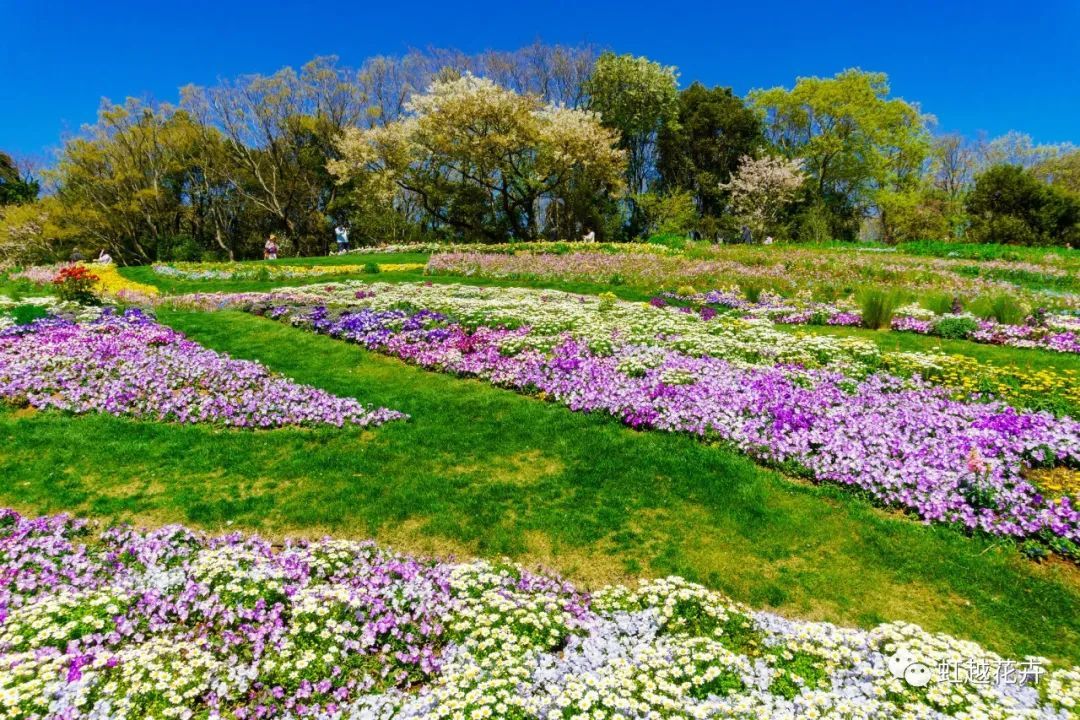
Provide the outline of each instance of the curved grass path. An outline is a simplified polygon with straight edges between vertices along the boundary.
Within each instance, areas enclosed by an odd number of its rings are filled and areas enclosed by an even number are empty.
[[[584,415],[480,383],[421,370],[348,344],[249,315],[162,312],[161,319],[210,347],[262,362],[303,382],[409,412],[413,420],[376,429],[281,430],[257,433],[141,423],[103,416],[71,418],[49,413],[0,412],[0,502],[28,512],[74,512],[153,523],[181,521],[213,530],[248,528],[269,534],[370,536],[411,551],[502,556],[553,567],[588,585],[643,575],[679,574],[722,590],[737,599],[792,615],[865,626],[899,618],[970,639],[1008,655],[1038,654],[1080,663],[1080,570],[1063,563],[1034,564],[1008,547],[883,512],[845,491],[788,480],[729,451],[665,433],[636,433],[607,418]]]

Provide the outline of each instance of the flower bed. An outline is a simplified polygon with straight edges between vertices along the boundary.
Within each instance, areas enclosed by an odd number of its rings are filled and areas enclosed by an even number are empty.
[[[481,377],[493,383],[561,402],[574,410],[607,413],[632,426],[690,433],[732,444],[753,457],[826,481],[854,487],[883,504],[903,508],[928,521],[946,523],[1034,542],[1027,550],[1035,554],[1050,549],[1076,557],[1080,516],[1071,497],[1049,500],[1024,476],[1033,467],[1080,464],[1080,422],[1043,413],[1021,413],[999,402],[962,401],[916,377],[906,380],[872,371],[874,367],[932,363],[934,358],[912,353],[881,354],[873,343],[816,337],[802,338],[775,330],[767,322],[705,317],[684,309],[618,302],[612,297],[589,297],[525,289],[375,283],[327,285],[262,294],[199,296],[204,307],[238,307],[360,344],[434,370]]]
[[[51,317],[0,331],[0,397],[10,403],[42,409],[52,408],[74,413],[101,412],[138,418],[185,423],[216,423],[236,427],[269,428],[291,425],[352,425],[367,427],[406,416],[384,408],[369,410],[353,399],[337,397],[316,388],[298,384],[254,362],[231,359],[185,339],[183,335],[134,310],[118,316],[108,312],[90,323]]]
[[[158,263],[151,266],[154,273],[163,277],[187,280],[237,280],[313,278],[330,275],[361,274],[372,271],[367,265],[324,265],[298,266],[244,263],[178,263],[168,264]],[[415,271],[423,269],[425,265],[418,263],[401,263],[399,264],[380,264],[376,266],[380,272],[394,272]]]
[[[11,275],[11,279],[24,279],[41,286],[54,284],[63,272],[78,268],[97,277],[92,288],[97,294],[123,301],[137,303],[152,302],[159,290],[153,286],[133,281],[123,277],[112,263],[63,263],[55,265],[35,266],[27,268]]]
[[[14,299],[0,295],[0,331],[19,325],[25,325],[34,320],[53,315],[62,315],[70,319],[89,321],[97,319],[101,313],[101,307],[83,305],[73,302],[63,301],[52,295]]]
[[[941,389],[876,373],[858,382],[836,372],[786,366],[748,367],[713,357],[693,357],[673,349],[622,342],[595,348],[565,336],[548,349],[537,348],[530,342],[530,328],[466,327],[430,311],[356,309],[332,314],[325,307],[254,307],[274,318],[349,341],[439,371],[483,378],[497,385],[539,395],[578,411],[608,413],[634,428],[684,432],[729,443],[753,457],[865,492],[882,504],[904,508],[927,521],[950,523],[994,534],[1044,542],[1054,550],[1080,558],[1080,515],[1068,497],[1048,502],[1022,475],[1025,468],[1058,464],[1080,465],[1080,422],[1043,413],[1021,414],[999,403],[968,403],[952,400]]]
[[[487,249],[468,250],[456,249],[430,256],[427,268],[430,273],[513,279],[554,280],[622,285],[654,293],[686,285],[697,287],[721,287],[733,284],[773,289],[787,295],[820,290],[833,295],[850,293],[853,289],[868,285],[887,286],[918,294],[934,292],[970,298],[1006,293],[1033,304],[1065,308],[1080,308],[1080,296],[1073,291],[1033,290],[1009,279],[1014,276],[1002,268],[993,268],[969,261],[920,257],[891,256],[786,246],[782,248],[743,246],[698,247],[681,254],[598,252],[581,243],[561,252],[525,252],[508,254]],[[1060,268],[1045,268],[1045,280],[1051,286],[1072,275]]]
[[[143,532],[123,526],[102,530],[64,516],[30,519],[0,509],[0,711],[0,716],[21,720],[172,717],[239,718],[662,718],[861,717],[872,718],[1021,717],[1064,720],[1080,706],[1080,668],[1059,667],[1042,658],[1004,659],[970,642],[927,633],[911,624],[887,623],[866,631],[793,620],[754,610],[679,578],[643,581],[636,587],[610,586],[590,595],[561,580],[487,562],[444,563],[398,555],[361,541],[287,542],[280,550],[255,536],[207,537],[178,526]]]
[[[679,252],[664,245],[640,242],[622,242],[618,243],[604,242],[587,243],[578,241],[530,241],[526,242],[488,243],[444,243],[428,242],[393,244],[360,247],[347,251],[349,255],[418,253],[429,254],[447,252],[479,252],[503,254],[563,254],[581,251],[626,254],[643,253],[661,255],[677,254]]]
[[[963,312],[939,314],[910,303],[897,309],[890,325],[891,330],[1028,349],[1036,349],[1080,354],[1080,316],[1063,313],[1035,313],[1021,325],[1000,323]],[[767,292],[762,293],[757,302],[749,302],[736,287],[688,295],[664,291],[658,297],[699,306],[716,306],[736,311],[740,316],[766,318],[775,323],[801,325],[862,326],[862,315],[853,303],[831,303],[817,302],[804,297],[791,299]]]
[[[928,381],[950,387],[957,398],[991,394],[1021,407],[1050,410],[1060,414],[1075,414],[1080,405],[1080,381],[1074,371],[1034,372],[1022,368],[981,363],[965,356],[936,353],[882,352],[872,340],[781,332],[772,326],[776,319],[765,314],[719,314],[708,304],[699,309],[671,306],[659,297],[650,305],[617,301],[613,295],[581,296],[555,291],[520,288],[482,288],[460,285],[407,283],[354,285],[346,284],[284,288],[271,293],[197,294],[168,299],[169,304],[207,309],[253,303],[355,305],[357,287],[372,295],[361,300],[363,305],[377,309],[404,307],[435,310],[452,316],[468,326],[530,326],[525,343],[543,349],[553,347],[564,332],[590,347],[601,348],[620,341],[676,349],[693,356],[710,356],[752,364],[797,364],[807,367],[829,367],[857,379],[882,368],[905,377],[919,376]],[[838,306],[830,321],[843,321],[849,311]],[[730,292],[727,300],[750,307],[741,296]],[[778,317],[794,310],[780,310]]]

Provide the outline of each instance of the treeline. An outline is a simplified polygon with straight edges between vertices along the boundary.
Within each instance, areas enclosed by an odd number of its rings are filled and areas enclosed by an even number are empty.
[[[129,99],[122,104],[103,103],[97,122],[69,140],[39,182],[0,155],[0,259],[32,263],[105,250],[127,262],[256,256],[268,234],[275,233],[284,253],[319,254],[329,251],[335,225],[347,224],[355,244],[428,240],[500,241],[575,238],[594,232],[597,239],[624,240],[664,232],[728,241],[743,237],[815,241],[872,237],[890,242],[928,238],[1040,244],[1076,243],[1080,238],[1080,154],[1073,146],[1037,146],[1016,132],[994,140],[933,135],[933,120],[916,105],[891,95],[885,74],[848,70],[830,78],[800,78],[793,87],[755,90],[742,99],[726,88],[692,84],[680,90],[677,70],[643,58],[578,47],[534,45],[519,50],[468,55],[451,50],[372,58],[358,68],[343,67],[335,58],[317,58],[301,68],[183,88],[177,105]]]

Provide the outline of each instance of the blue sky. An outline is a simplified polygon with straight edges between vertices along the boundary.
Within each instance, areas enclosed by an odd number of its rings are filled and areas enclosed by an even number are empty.
[[[456,47],[468,51],[515,48],[537,40],[570,44],[588,42],[679,66],[683,85],[695,80],[732,87],[741,94],[752,88],[792,84],[799,75],[830,75],[851,65],[889,73],[894,94],[921,103],[923,110],[937,116],[941,130],[998,135],[1012,129],[1030,133],[1038,142],[1080,141],[1080,0],[1049,0],[961,2],[837,2],[633,2],[406,2],[288,3],[269,0],[234,2],[58,2],[0,0],[0,148],[19,155],[47,156],[64,135],[93,120],[101,97],[117,100],[134,95],[174,102],[179,86],[252,72],[269,73],[285,65],[297,66],[318,54],[335,54],[354,66],[372,54],[397,54],[414,47]]]

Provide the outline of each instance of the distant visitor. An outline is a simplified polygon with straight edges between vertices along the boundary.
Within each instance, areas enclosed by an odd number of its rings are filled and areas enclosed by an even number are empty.
[[[335,229],[335,238],[339,254],[346,253],[349,249],[348,229],[343,225],[338,225]]]

